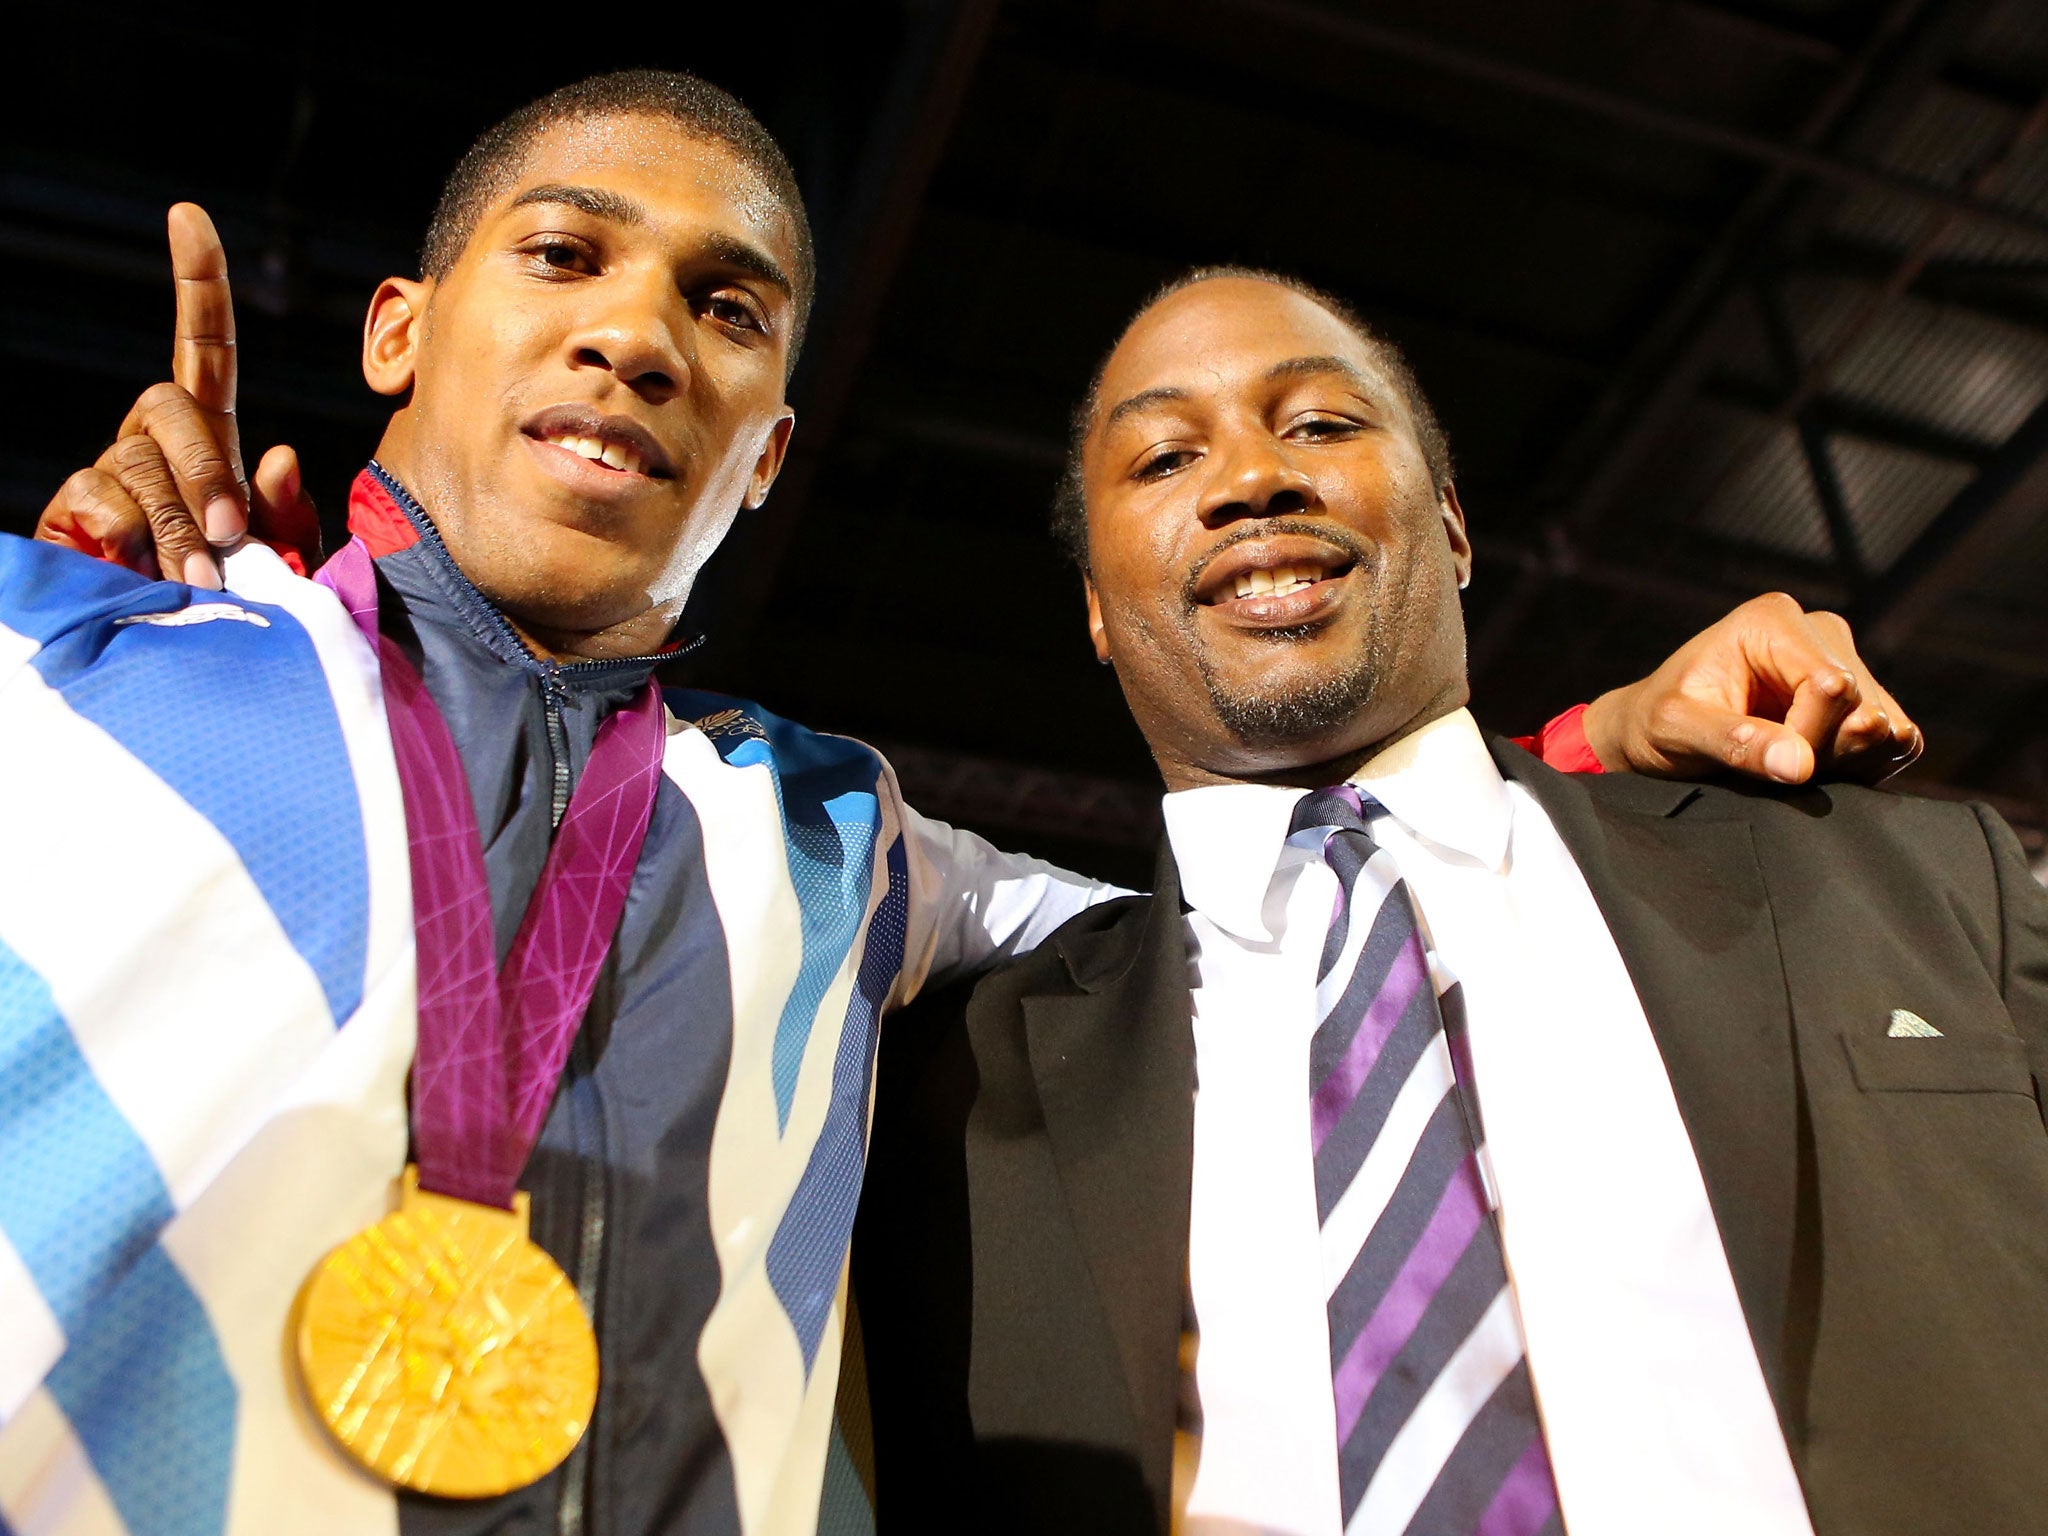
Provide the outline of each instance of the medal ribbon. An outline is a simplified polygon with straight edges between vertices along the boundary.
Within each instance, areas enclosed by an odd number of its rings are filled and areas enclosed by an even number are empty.
[[[336,592],[376,652],[407,821],[417,948],[418,1041],[412,1079],[412,1127],[422,1189],[508,1210],[614,935],[651,815],[667,735],[659,691],[652,679],[633,701],[603,722],[501,972],[496,963],[493,918],[481,840],[466,774],[448,727],[409,658],[379,630],[375,574],[370,552],[358,537],[329,560],[315,579]]]

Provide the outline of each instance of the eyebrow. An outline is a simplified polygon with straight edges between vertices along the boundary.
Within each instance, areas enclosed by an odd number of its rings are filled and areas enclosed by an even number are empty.
[[[1325,374],[1336,374],[1362,391],[1370,392],[1371,382],[1368,376],[1352,362],[1332,354],[1288,358],[1267,369],[1261,380],[1269,383]],[[1119,402],[1104,417],[1103,428],[1105,432],[1127,417],[1156,405],[1183,402],[1190,398],[1189,390],[1176,386],[1160,386],[1141,391]]]
[[[604,188],[564,184],[547,184],[528,189],[512,200],[510,208],[541,204],[557,204],[575,208],[593,217],[628,226],[646,226],[651,222],[644,207],[628,197]]]
[[[573,207],[595,218],[630,227],[650,227],[653,221],[645,207],[632,199],[605,188],[563,184],[547,184],[529,189],[513,199],[509,207],[549,204]],[[713,231],[704,236],[700,246],[712,260],[753,276],[794,297],[794,285],[780,264],[759,247],[722,232]]]
[[[1188,390],[1179,387],[1163,386],[1143,390],[1119,402],[1105,415],[1103,428],[1106,432],[1125,417],[1159,404],[1185,401],[1190,398]]]
[[[781,290],[786,295],[794,297],[794,285],[781,266],[766,252],[758,247],[724,233],[713,231],[704,237],[703,248],[714,260],[751,275]]]
[[[1332,354],[1292,358],[1273,365],[1263,377],[1267,383],[1325,374],[1337,374],[1362,391],[1371,392],[1372,384],[1370,377],[1353,362]]]

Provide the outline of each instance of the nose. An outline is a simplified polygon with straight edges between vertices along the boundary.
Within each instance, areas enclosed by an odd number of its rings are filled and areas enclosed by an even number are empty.
[[[664,403],[685,389],[694,360],[690,350],[694,338],[691,326],[684,323],[688,307],[671,282],[608,283],[600,305],[573,331],[568,341],[571,368],[599,368],[614,375],[619,382],[650,403]]]
[[[1213,444],[1209,458],[1211,471],[1196,509],[1205,528],[1216,529],[1243,518],[1271,517],[1300,513],[1308,509],[1316,498],[1312,481],[1293,461],[1282,442],[1263,430],[1238,434]]]

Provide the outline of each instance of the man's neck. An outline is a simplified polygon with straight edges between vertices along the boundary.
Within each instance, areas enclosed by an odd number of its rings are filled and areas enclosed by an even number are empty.
[[[1392,730],[1375,734],[1363,744],[1348,745],[1333,755],[1319,755],[1307,760],[1291,757],[1285,748],[1272,748],[1270,767],[1256,762],[1248,767],[1213,768],[1196,761],[1176,761],[1155,750],[1155,758],[1170,791],[1224,784],[1251,784],[1312,790],[1346,782],[1373,758],[1425,726],[1465,706],[1470,692],[1462,675],[1451,681],[1429,702]]]
[[[445,533],[417,489],[421,481],[413,462],[410,423],[404,411],[393,416],[378,447],[374,463],[403,489],[415,508],[432,523],[457,571],[536,656],[562,664],[647,656],[663,648],[679,620],[687,594],[645,610],[622,621],[595,629],[566,627],[530,620],[509,610],[476,582],[447,543]]]
[[[540,657],[562,663],[648,656],[664,647],[680,615],[664,607],[647,611],[622,623],[592,632],[566,631],[531,625],[499,608],[501,615],[530,650]]]

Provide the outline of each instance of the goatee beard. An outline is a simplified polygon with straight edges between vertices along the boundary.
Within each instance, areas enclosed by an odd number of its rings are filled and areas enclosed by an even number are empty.
[[[1282,688],[1233,688],[1217,675],[1205,651],[1197,646],[1194,651],[1199,671],[1218,719],[1241,744],[1254,749],[1283,748],[1314,740],[1357,716],[1372,701],[1384,672],[1379,625],[1372,625],[1363,646],[1342,667]],[[1275,630],[1266,637],[1277,647],[1301,643],[1316,633],[1314,629]]]

